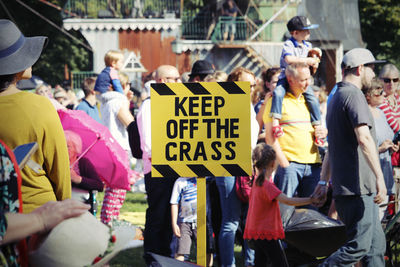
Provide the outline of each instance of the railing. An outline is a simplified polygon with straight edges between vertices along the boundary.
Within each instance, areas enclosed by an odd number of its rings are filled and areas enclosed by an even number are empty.
[[[68,0],[63,9],[63,17],[98,18],[153,18],[176,17],[180,17],[180,0]]]
[[[209,39],[210,35],[211,26],[213,22],[211,15],[206,13],[201,13],[201,15],[197,15],[191,14],[194,12],[184,12],[182,19],[182,39],[189,39],[204,40]]]
[[[71,84],[71,88],[75,90],[80,89],[82,89],[82,84],[85,79],[91,77],[97,77],[98,74],[93,72],[87,71],[72,71],[71,74],[71,80],[72,80]]]
[[[245,41],[257,30],[255,25],[250,24],[244,17],[237,17],[233,19],[232,17],[222,16],[218,18],[218,21],[214,29],[211,39],[214,42],[219,42],[224,41],[224,33],[227,32],[226,39],[225,41],[229,41],[231,33],[229,29],[232,25],[235,30],[234,41]]]

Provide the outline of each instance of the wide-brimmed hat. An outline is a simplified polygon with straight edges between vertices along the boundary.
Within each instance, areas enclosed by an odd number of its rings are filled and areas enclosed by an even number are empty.
[[[307,17],[303,16],[296,16],[292,18],[291,18],[287,24],[288,31],[291,32],[297,30],[301,30],[314,29],[319,27],[319,25],[317,24],[311,24],[310,20]]]
[[[15,74],[24,70],[30,67],[38,60],[46,42],[47,38],[43,36],[29,37],[25,37],[14,23],[9,20],[0,19],[0,75],[6,75]]]
[[[385,61],[383,60],[376,60],[370,50],[363,48],[354,48],[347,52],[343,57],[343,59],[341,65],[343,69],[348,69],[357,67],[362,65],[371,64],[385,63]]]
[[[211,63],[205,60],[198,60],[193,64],[191,72],[189,76],[192,77],[198,75],[209,74],[213,74],[215,71],[215,69]]]
[[[102,266],[112,259],[117,253],[127,247],[134,238],[136,233],[135,227],[126,222],[122,222],[114,223],[112,227],[109,227],[99,221],[91,214],[88,212],[78,217],[68,219],[62,222],[53,229],[44,240],[37,249],[30,253],[29,257],[29,261],[32,266],[48,267],[52,266],[63,267],[88,266]]]

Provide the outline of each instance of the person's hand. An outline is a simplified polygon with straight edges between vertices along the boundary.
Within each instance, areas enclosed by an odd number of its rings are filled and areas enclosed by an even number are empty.
[[[306,63],[310,66],[315,67],[313,68],[318,68],[318,67],[320,60],[316,57],[307,57]]]
[[[394,152],[400,151],[399,150],[399,143],[395,144],[394,142],[391,148],[391,151]]]
[[[70,170],[71,176],[71,180],[73,183],[80,184],[82,180],[82,177],[76,173],[77,172],[73,169]]]
[[[43,226],[43,230],[40,232],[44,233],[49,231],[57,225],[64,220],[69,218],[78,216],[86,212],[90,209],[90,205],[85,204],[76,200],[71,199],[67,199],[62,201],[51,201],[46,203],[40,207],[31,212],[40,221]]]
[[[265,94],[264,100],[264,104],[267,103],[268,99],[272,97],[273,93],[271,92],[269,92]]]
[[[314,131],[315,137],[316,137],[320,139],[325,139],[327,137],[328,131],[326,128],[320,125],[316,125],[318,126],[315,126],[315,133]]]
[[[134,94],[131,90],[128,90],[126,94],[126,96],[129,102],[132,101]]]
[[[386,199],[387,195],[387,191],[385,183],[383,177],[378,177],[380,178],[377,178],[376,186],[377,192],[375,197],[374,200],[375,203],[380,204]]]
[[[172,226],[173,234],[178,237],[181,237],[181,235],[179,226],[175,223],[173,223]]]
[[[290,163],[286,158],[281,162],[279,164],[282,168],[286,168],[290,166]]]
[[[315,189],[312,195],[311,196],[312,204],[317,207],[319,207],[323,206],[327,199],[327,196],[328,186],[318,184]]]
[[[394,145],[392,141],[392,140],[387,139],[379,146],[379,150],[380,152],[384,152],[388,150],[389,149],[391,149]]]

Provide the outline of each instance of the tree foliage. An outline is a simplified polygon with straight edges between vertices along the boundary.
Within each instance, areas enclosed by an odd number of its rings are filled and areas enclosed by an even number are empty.
[[[91,52],[64,34],[58,29],[52,26],[42,18],[32,12],[16,1],[12,0],[8,1],[2,1],[4,5],[0,5],[0,18],[13,20],[26,37],[39,35],[48,37],[48,43],[39,60],[33,67],[33,73],[52,85],[61,84],[64,80],[64,66],[67,65],[69,70],[91,70],[91,65],[92,57]],[[62,19],[61,12],[55,8],[35,0],[24,0],[23,2],[33,9],[40,13],[44,17],[62,28]],[[62,7],[65,4],[66,0],[53,0],[49,2]],[[82,35],[78,32],[70,31],[70,33],[84,42],[86,42]]]
[[[367,46],[378,58],[387,60],[399,66],[400,62],[400,6],[398,0],[359,0],[359,7],[361,30],[364,42],[366,42]]]

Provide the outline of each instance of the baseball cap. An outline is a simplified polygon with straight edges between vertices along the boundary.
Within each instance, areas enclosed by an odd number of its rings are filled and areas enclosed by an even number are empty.
[[[382,60],[376,60],[373,55],[368,49],[362,48],[354,48],[347,52],[344,56],[341,65],[343,69],[348,69],[357,67],[361,65],[370,64],[384,63],[386,61]]]
[[[287,24],[287,27],[290,33],[291,32],[297,30],[301,30],[314,29],[319,27],[319,25],[317,24],[311,24],[310,20],[307,17],[303,16],[296,16],[292,18],[291,18]]]

